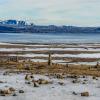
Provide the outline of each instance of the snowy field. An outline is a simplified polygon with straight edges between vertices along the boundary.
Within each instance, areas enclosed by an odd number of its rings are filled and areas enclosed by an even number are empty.
[[[78,47],[78,48],[67,47],[61,48],[63,47],[58,47],[54,48],[52,47],[44,48],[46,47],[41,47],[41,44],[39,48],[39,46],[37,47],[35,47],[31,48],[33,47],[29,48],[0,48],[0,51],[38,51],[49,50],[53,51],[51,50],[62,51],[100,51],[100,48],[87,48],[83,47],[85,48],[81,47],[82,48]]]
[[[83,53],[79,54],[52,54],[52,57],[70,57],[83,58],[100,58],[100,53],[94,53],[90,54],[86,53],[85,54]],[[21,54],[23,55],[19,54],[11,54],[8,56],[15,56],[28,57],[48,57],[48,54],[36,54],[32,53],[30,54]]]
[[[36,79],[42,78],[43,79],[49,80],[53,82],[52,84],[40,85],[39,87],[35,87],[31,84],[25,84],[26,80],[25,82],[25,74],[14,74],[6,75],[4,76],[1,71],[0,76],[0,81],[2,81],[5,83],[0,83],[0,89],[3,89],[8,87],[12,87],[16,89],[16,91],[15,91],[17,95],[18,96],[0,96],[0,100],[100,100],[100,78],[96,78],[99,80],[92,79],[92,77],[88,76],[90,77],[81,78],[83,77],[78,78],[79,83],[72,83],[73,79],[72,78],[58,79],[51,77],[40,75],[33,75],[35,78]],[[83,97],[79,94],[82,92],[84,92],[87,91],[89,92],[89,96],[87,97]],[[24,90],[24,93],[20,94],[18,92],[19,88],[20,89]],[[62,82],[65,84],[63,85],[61,85],[57,83]],[[77,93],[77,95],[73,94],[73,92]],[[82,83],[85,82],[85,84]]]
[[[52,62],[55,63],[66,64],[68,62],[75,64],[86,64],[95,65],[99,60],[97,59],[100,59],[100,44],[32,44],[34,45],[30,44],[16,44],[4,43],[0,43],[0,49],[1,57],[4,53],[6,54],[3,56],[8,56],[12,57],[17,56],[27,58],[31,58],[32,61],[37,62],[47,62],[48,54],[45,52],[51,52],[54,54],[50,55],[55,58]],[[81,59],[87,59],[86,61],[78,60],[80,61],[73,60],[73,58],[78,59],[76,58]],[[94,60],[88,60],[90,59],[96,59]],[[17,53],[20,52],[20,54]]]

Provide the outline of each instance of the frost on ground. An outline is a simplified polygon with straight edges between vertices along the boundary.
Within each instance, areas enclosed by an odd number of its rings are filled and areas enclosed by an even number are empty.
[[[50,84],[39,85],[39,87],[34,87],[33,84],[26,84],[25,75],[27,74],[15,74],[3,75],[3,73],[0,73],[0,81],[2,81],[5,83],[0,83],[0,89],[3,89],[8,87],[12,87],[16,89],[16,92],[17,96],[0,96],[0,100],[100,100],[100,78],[94,79],[91,77],[90,76],[88,77],[83,78],[82,76],[75,81],[76,79],[71,78],[67,77],[63,79],[58,79],[52,76],[40,75],[33,75],[35,79],[35,80],[42,79],[48,80],[53,82],[54,83]],[[82,93],[83,92],[89,92],[89,96],[87,97],[82,97],[80,93]],[[18,92],[20,89],[24,91],[24,93],[20,94]],[[64,84],[61,84],[62,83]]]
[[[51,55],[53,60],[51,61],[54,63],[62,64],[66,65],[66,63],[78,65],[96,65],[100,58],[100,45],[99,43],[95,44],[93,43],[87,44],[81,43],[83,44],[78,43],[76,44],[16,44],[18,43],[13,44],[9,43],[0,43],[0,54],[1,60],[4,60],[8,58],[9,56],[9,58],[13,58],[17,56],[18,57],[22,59],[23,58],[29,59],[33,61],[34,62],[47,62],[48,58],[48,54],[50,53],[53,55]]]

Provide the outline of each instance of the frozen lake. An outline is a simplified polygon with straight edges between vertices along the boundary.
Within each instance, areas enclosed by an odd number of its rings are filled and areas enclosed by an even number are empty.
[[[99,42],[100,44],[100,34],[98,33],[99,34],[95,33],[60,33],[62,34],[54,33],[0,33],[0,42],[15,42],[13,43],[17,42],[28,43],[26,42],[35,43],[93,43],[97,42],[95,43]]]

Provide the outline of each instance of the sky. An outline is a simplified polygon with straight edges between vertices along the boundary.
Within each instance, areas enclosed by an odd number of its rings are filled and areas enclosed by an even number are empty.
[[[35,23],[35,24],[48,25],[54,24],[57,25],[69,25],[86,26],[100,26],[100,0],[0,0],[0,20],[13,19],[23,20]]]

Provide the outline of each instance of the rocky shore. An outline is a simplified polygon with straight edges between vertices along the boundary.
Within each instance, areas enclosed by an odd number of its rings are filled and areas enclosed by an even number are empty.
[[[0,45],[0,100],[34,100],[32,99],[39,100],[69,100],[78,100],[82,99],[89,100],[99,100],[100,96],[99,92],[100,90],[100,67],[99,63],[100,55],[99,57],[100,49],[100,44],[48,44],[14,44],[5,43],[1,44]]]
[[[72,100],[76,99],[78,100],[82,99],[89,100],[99,100],[100,96],[99,92],[100,90],[100,78],[98,77],[82,75],[78,75],[64,74],[54,73],[56,74],[38,74],[17,72],[18,73],[12,72],[6,71],[6,73],[3,69],[0,74],[0,100],[34,100],[32,99],[39,100],[57,100],[55,99],[59,100],[63,99],[64,100],[68,99]]]

